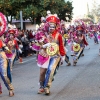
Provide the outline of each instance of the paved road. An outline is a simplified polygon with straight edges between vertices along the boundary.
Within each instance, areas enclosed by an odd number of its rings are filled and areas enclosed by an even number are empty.
[[[39,69],[36,64],[35,57],[34,55],[30,57],[25,58],[23,64],[18,64],[20,63],[16,62],[12,72],[13,78],[13,84],[15,88],[15,96],[13,97],[8,97],[8,92],[4,85],[1,81],[1,78],[0,81],[2,83],[3,89],[3,93],[4,94],[0,95],[0,100],[100,100],[100,56],[98,56],[98,54],[99,44],[95,45],[93,42],[93,40],[89,40],[90,46],[90,50],[86,49],[85,50],[85,56],[80,58],[78,64],[77,62],[77,66],[69,66],[71,67],[66,66],[66,63],[65,63],[61,66],[60,67],[51,88],[51,95],[49,96],[42,95],[37,94],[38,86],[39,73]],[[71,63],[72,61],[72,59],[70,55],[70,52],[68,52],[68,54],[70,57]]]

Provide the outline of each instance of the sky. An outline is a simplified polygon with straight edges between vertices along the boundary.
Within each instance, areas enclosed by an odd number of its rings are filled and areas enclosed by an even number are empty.
[[[70,0],[68,1],[73,1],[73,5],[74,9],[73,10],[74,16],[73,17],[75,18],[79,16],[82,16],[87,13],[87,2],[89,6],[89,10],[90,9],[92,8],[93,0]],[[94,0],[99,3],[100,3],[100,0]],[[66,1],[68,0],[64,0]]]

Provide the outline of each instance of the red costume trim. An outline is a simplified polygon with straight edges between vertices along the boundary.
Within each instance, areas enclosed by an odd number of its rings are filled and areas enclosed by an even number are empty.
[[[18,51],[19,47],[18,44],[16,40],[14,40],[15,47]]]
[[[0,42],[0,50],[3,46],[2,40],[1,39]]]
[[[83,36],[83,40],[85,45],[86,45],[87,47],[88,43],[86,40],[84,34]]]
[[[58,34],[58,38],[57,38],[59,45],[59,51],[61,56],[62,56],[66,55],[65,48],[64,50],[64,45],[62,37],[63,36],[59,33],[58,32],[56,29],[52,34],[52,37],[55,39]]]

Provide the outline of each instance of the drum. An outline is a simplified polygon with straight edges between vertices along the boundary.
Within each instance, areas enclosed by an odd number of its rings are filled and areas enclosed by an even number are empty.
[[[77,43],[73,45],[73,51],[78,52],[80,49],[80,45]]]
[[[67,38],[68,40],[69,36],[68,34],[64,34],[63,36],[66,40]]]
[[[47,47],[46,51],[49,56],[53,56],[57,54],[58,54],[59,50],[59,46],[55,43],[51,43],[49,47]]]

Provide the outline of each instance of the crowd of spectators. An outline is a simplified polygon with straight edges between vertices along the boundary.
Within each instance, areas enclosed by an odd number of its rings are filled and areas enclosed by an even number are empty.
[[[16,50],[17,52],[16,51],[16,56],[15,60],[19,60],[17,59],[22,58],[30,56],[37,53],[35,52],[37,51],[35,51],[30,48],[31,44],[34,39],[34,38],[33,34],[32,36],[33,32],[32,30],[20,30],[19,28],[17,36],[15,38],[17,41],[19,49],[20,47],[21,52],[18,51],[20,50]],[[6,39],[6,35],[5,33],[5,37]],[[21,62],[22,62],[22,61],[21,60]]]
[[[18,30],[19,33],[17,37],[18,41],[18,44],[22,51],[22,56],[25,57],[26,57],[33,54],[34,53],[36,52],[34,51],[30,48],[30,46],[34,38],[33,34],[32,36],[33,31],[32,30],[28,31],[30,30]]]

